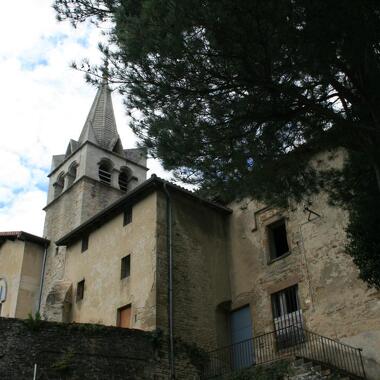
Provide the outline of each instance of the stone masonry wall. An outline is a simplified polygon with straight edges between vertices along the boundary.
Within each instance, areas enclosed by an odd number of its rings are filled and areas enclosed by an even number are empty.
[[[165,340],[154,334],[137,330],[126,329],[84,324],[62,324],[47,322],[31,322],[14,319],[0,318],[0,376],[1,380],[29,379],[33,378],[34,365],[37,364],[37,380],[79,379],[104,380],[132,379],[136,380],[161,379],[169,379],[169,372]],[[178,379],[198,380],[198,373],[189,355],[183,350],[176,359],[176,371]]]
[[[254,336],[274,330],[271,295],[290,286],[298,284],[298,295],[306,328],[321,335],[329,337],[363,349],[363,353],[369,378],[377,380],[380,370],[380,292],[370,288],[358,278],[358,270],[349,255],[345,253],[347,214],[341,209],[329,205],[327,195],[322,193],[305,201],[310,209],[319,215],[311,214],[304,210],[304,203],[296,204],[286,210],[275,209],[247,199],[230,204],[234,211],[231,218],[231,237],[230,270],[232,301],[232,309],[236,309],[244,305],[250,305]],[[268,225],[282,219],[285,220],[290,253],[274,261],[269,261],[269,242]],[[324,166],[323,159],[320,164]]]
[[[230,291],[228,278],[226,224],[228,216],[210,208],[194,200],[178,195],[172,192],[172,209],[173,231],[172,235],[173,251],[173,297],[174,335],[187,342],[193,342],[206,350],[210,350],[223,345],[229,331],[218,323],[217,316],[218,305],[222,304],[230,299]],[[166,201],[164,195],[159,193],[158,198],[157,257],[157,326],[167,330],[168,322],[167,314],[168,296],[168,264],[166,246],[166,218],[165,211]]]

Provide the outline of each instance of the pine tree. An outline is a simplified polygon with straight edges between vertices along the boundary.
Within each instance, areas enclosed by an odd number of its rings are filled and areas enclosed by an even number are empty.
[[[362,260],[363,248],[378,264],[380,255],[378,246],[370,247],[360,237],[359,225],[363,220],[373,223],[364,236],[371,241],[379,228],[379,209],[366,210],[367,205],[379,203],[380,190],[380,3],[376,0],[282,0],[55,0],[55,8],[60,19],[69,19],[74,24],[90,19],[97,24],[109,19],[114,25],[109,34],[110,45],[102,48],[110,63],[109,75],[125,96],[126,108],[140,110],[141,117],[133,121],[133,129],[151,154],[160,158],[166,169],[173,170],[182,181],[199,184],[201,194],[227,201],[237,197],[250,196],[284,206],[291,200],[299,201],[322,189],[331,192],[350,212],[350,221],[348,250],[371,285],[380,286],[380,265],[373,273],[365,268],[373,262]],[[341,148],[349,152],[344,171],[318,173],[308,163],[319,152]],[[360,175],[362,185],[358,185],[348,173],[354,167]],[[347,200],[336,186],[347,189],[356,196]],[[96,77],[97,67],[90,69],[90,79]],[[357,196],[364,202],[352,201]]]

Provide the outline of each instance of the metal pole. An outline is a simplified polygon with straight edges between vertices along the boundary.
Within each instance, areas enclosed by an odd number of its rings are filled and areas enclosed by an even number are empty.
[[[169,282],[168,286],[169,306],[168,304],[169,318],[169,323],[170,357],[170,369],[171,379],[175,379],[174,351],[173,313],[173,263],[172,240],[172,207],[170,194],[167,188],[167,184],[165,182],[163,186],[166,196],[166,207],[167,237],[167,241],[168,267],[168,278]]]
[[[33,380],[36,380],[37,372],[37,365],[35,362],[34,367],[34,369]]]
[[[43,260],[41,271],[40,282],[39,296],[38,301],[38,305],[37,312],[40,313],[41,304],[42,300],[42,295],[44,283],[45,273],[46,264],[47,252],[48,245],[46,242],[45,245]]]
[[[360,348],[358,349],[359,351],[360,360],[362,369],[362,374],[365,380],[366,379],[367,379],[365,371],[365,368],[362,355],[362,349]]]

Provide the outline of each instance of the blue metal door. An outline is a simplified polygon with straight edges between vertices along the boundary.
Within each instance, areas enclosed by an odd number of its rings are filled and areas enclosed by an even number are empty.
[[[255,362],[254,348],[252,338],[252,325],[250,307],[246,306],[231,313],[231,332],[232,354],[232,364],[234,369],[246,368],[252,366]]]

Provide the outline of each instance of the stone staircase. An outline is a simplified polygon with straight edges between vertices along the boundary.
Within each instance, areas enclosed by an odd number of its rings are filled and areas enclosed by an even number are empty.
[[[333,370],[321,364],[316,363],[310,360],[301,358],[294,361],[292,365],[293,373],[287,380],[359,380],[364,378],[345,374],[341,371],[336,369]]]

